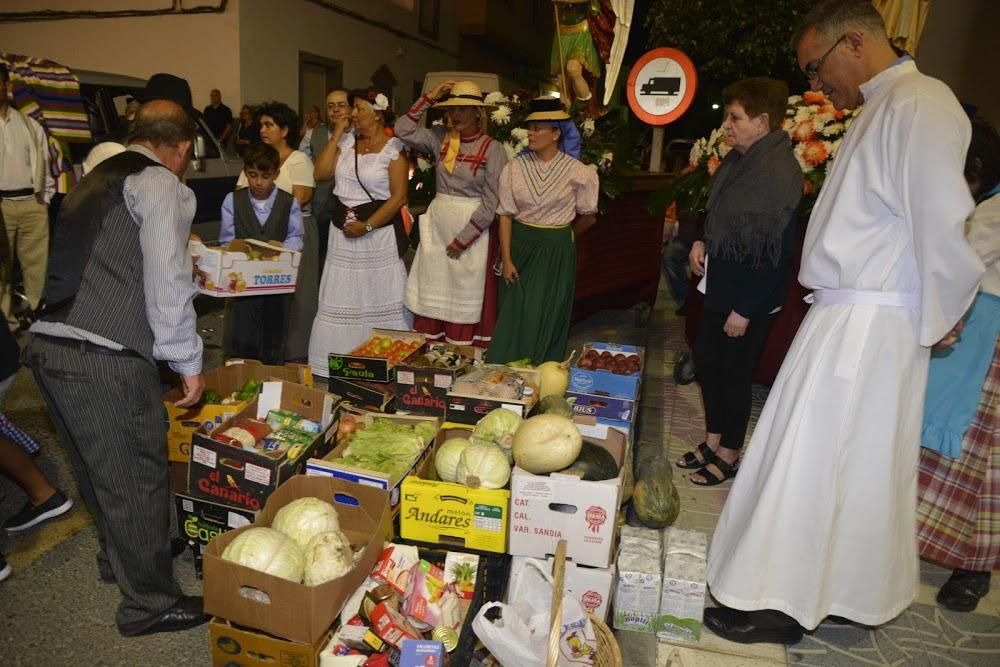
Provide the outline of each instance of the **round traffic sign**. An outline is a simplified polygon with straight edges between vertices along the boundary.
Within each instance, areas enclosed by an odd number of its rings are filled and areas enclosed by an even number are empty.
[[[652,50],[641,57],[630,71],[626,88],[629,105],[638,118],[651,125],[664,125],[674,121],[686,112],[693,100],[697,85],[697,75],[694,65],[687,55],[675,48],[663,47]]]

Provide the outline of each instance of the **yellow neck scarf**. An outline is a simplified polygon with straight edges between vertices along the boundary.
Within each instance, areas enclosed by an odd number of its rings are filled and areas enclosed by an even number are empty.
[[[453,173],[456,163],[460,148],[461,140],[458,130],[449,130],[445,137],[444,146],[445,151],[443,161],[445,168],[448,173]]]

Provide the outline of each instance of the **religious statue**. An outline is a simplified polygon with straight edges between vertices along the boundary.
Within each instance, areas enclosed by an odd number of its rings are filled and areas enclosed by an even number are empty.
[[[606,64],[603,105],[607,105],[612,96],[626,47],[635,0],[553,0],[556,17],[556,36],[552,52],[552,71],[560,77],[562,92],[568,106],[574,99],[586,102],[588,115],[595,117],[603,114],[593,93],[597,82],[601,77],[601,63]]]

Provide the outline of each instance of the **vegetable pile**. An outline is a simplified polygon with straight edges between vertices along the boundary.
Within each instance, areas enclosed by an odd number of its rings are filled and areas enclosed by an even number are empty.
[[[352,416],[344,414],[341,419],[338,444],[348,443],[342,457],[334,460],[349,466],[383,473],[389,476],[393,485],[403,477],[434,437],[434,425],[427,421],[413,426],[382,418],[375,418],[370,426],[366,427]]]
[[[254,378],[250,378],[243,384],[241,388],[227,396],[223,397],[219,391],[215,389],[209,388],[203,392],[201,402],[205,405],[229,405],[253,400],[260,393],[262,386],[262,382]]]

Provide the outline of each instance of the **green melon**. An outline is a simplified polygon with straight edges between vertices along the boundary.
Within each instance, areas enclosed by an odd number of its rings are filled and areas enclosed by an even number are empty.
[[[641,478],[636,481],[633,492],[632,505],[636,515],[642,523],[651,528],[662,528],[672,525],[678,516],[680,508],[680,500],[669,469],[669,463],[656,462],[644,467]]]

